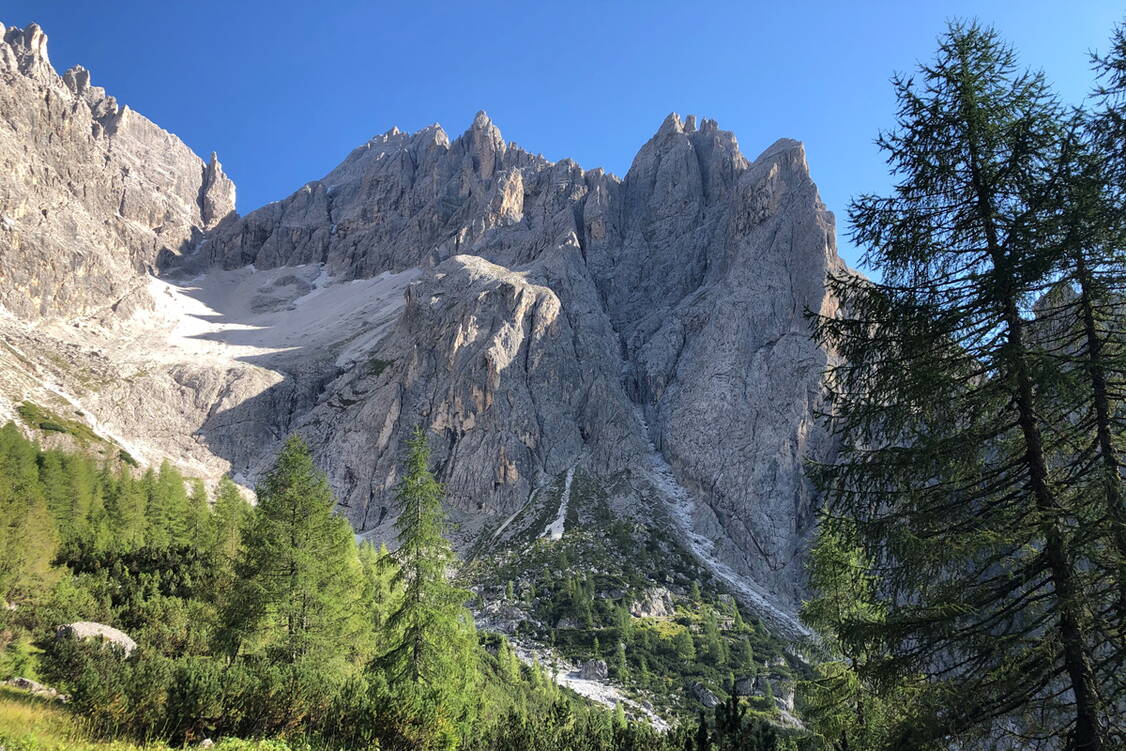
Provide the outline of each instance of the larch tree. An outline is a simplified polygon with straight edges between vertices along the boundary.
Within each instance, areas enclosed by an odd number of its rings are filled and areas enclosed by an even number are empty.
[[[144,545],[146,528],[146,513],[147,495],[141,481],[133,477],[129,467],[123,467],[112,475],[107,472],[103,483],[106,488],[106,507],[116,546],[122,551],[129,552]]]
[[[181,473],[165,459],[161,464],[158,472],[147,471],[143,480],[147,495],[145,509],[147,522],[145,540],[147,546],[161,548],[182,544],[188,533],[188,498]]]
[[[1083,345],[1081,360],[1094,403],[1089,410],[1098,444],[1097,453],[1112,532],[1110,538],[1116,566],[1118,644],[1126,643],[1123,622],[1126,618],[1126,491],[1121,480],[1126,463],[1126,347],[1126,259],[1126,25],[1119,25],[1113,32],[1109,54],[1094,59],[1099,81],[1094,93],[1098,105],[1087,124],[1087,160],[1082,163],[1097,171],[1094,187],[1081,197],[1088,199],[1080,205],[1078,243],[1093,259],[1075,273],[1087,284],[1080,286]]]
[[[242,537],[243,528],[251,514],[252,508],[242,496],[237,486],[229,477],[223,476],[216,489],[211,513],[208,522],[206,548],[221,560],[233,563],[237,557]]]
[[[59,542],[56,528],[40,485],[37,461],[38,446],[22,438],[14,424],[10,423],[0,428],[0,600],[0,604],[19,601],[42,594],[48,589],[47,584],[54,576],[52,565]]]
[[[893,80],[899,104],[897,127],[879,138],[897,182],[890,196],[861,196],[850,209],[854,240],[867,249],[863,262],[882,276],[878,283],[848,274],[829,279],[842,314],[814,318],[816,337],[840,356],[826,378],[840,451],[835,461],[813,468],[827,501],[826,518],[847,550],[856,549],[878,575],[879,620],[845,612],[831,622],[832,637],[851,653],[866,655],[857,674],[879,685],[923,675],[926,687],[909,719],[889,727],[885,747],[916,747],[939,740],[1011,735],[1023,742],[1042,737],[1085,751],[1108,748],[1108,720],[1098,601],[1104,584],[1081,526],[1089,501],[1065,490],[1061,462],[1069,446],[1046,420],[1045,394],[1062,374],[1038,338],[1034,304],[1049,289],[1060,262],[1052,199],[1066,132],[1063,114],[1041,74],[1019,70],[1014,53],[992,31],[973,24],[951,24],[934,62]]]
[[[347,645],[360,639],[366,632],[363,574],[349,523],[332,513],[334,502],[325,475],[316,468],[306,444],[294,434],[286,441],[274,465],[257,489],[258,502],[246,531],[236,569],[238,577],[220,635],[221,646],[229,653],[262,653],[279,662],[317,664],[326,670],[346,659]]]

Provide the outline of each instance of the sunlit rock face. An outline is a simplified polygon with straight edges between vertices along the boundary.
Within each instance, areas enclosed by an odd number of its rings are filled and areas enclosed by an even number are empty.
[[[234,208],[234,187],[215,158],[208,166],[177,138],[92,85],[90,73],[78,65],[59,76],[49,62],[46,34],[34,23],[25,29],[0,27],[0,238],[0,305],[23,318],[79,318],[119,304],[134,305],[139,272],[153,267],[161,254],[179,254]]]
[[[77,67],[59,77],[49,65],[42,31],[9,29],[0,48],[0,105],[13,115],[0,124],[0,335],[27,355],[20,364],[0,363],[0,419],[21,399],[66,399],[102,430],[151,462],[166,456],[211,479],[226,471],[251,487],[290,431],[306,437],[356,528],[387,539],[397,512],[393,494],[405,439],[418,425],[430,433],[437,468],[466,545],[519,510],[534,492],[578,465],[613,486],[624,510],[664,496],[678,500],[682,533],[695,533],[710,556],[791,610],[802,590],[800,564],[815,503],[801,460],[827,456],[832,447],[814,417],[821,403],[819,378],[828,356],[809,339],[804,311],[833,312],[824,277],[844,268],[835,251],[833,217],[821,204],[800,143],[782,139],[751,161],[714,121],[669,116],[621,178],[565,160],[554,164],[509,142],[483,112],[455,139],[437,125],[409,134],[393,129],[357,148],[335,169],[286,198],[241,216],[234,213],[234,188],[214,156],[205,163],[175,138],[90,85],[89,73]]]
[[[412,287],[394,333],[374,350],[383,370],[347,376],[348,404],[330,400],[311,414],[305,428],[325,457],[349,514],[362,529],[394,517],[395,460],[407,431],[419,424],[437,434],[435,449],[452,503],[467,512],[509,515],[524,503],[532,489],[578,462],[607,476],[638,466],[652,443],[701,505],[693,523],[716,543],[719,556],[761,581],[791,582],[811,521],[813,497],[802,471],[802,455],[821,456],[829,447],[813,416],[820,402],[819,377],[827,356],[810,341],[804,311],[831,311],[824,287],[825,274],[844,268],[835,251],[833,219],[820,202],[799,143],[781,139],[751,163],[741,154],[734,136],[711,121],[670,115],[637,156],[624,180],[567,162],[551,163],[504,142],[494,124],[480,112],[468,130],[453,141],[436,125],[411,135],[392,130],[353,152],[340,167],[289,197],[215,229],[194,261],[204,266],[319,264],[344,280],[421,267],[426,276]]]

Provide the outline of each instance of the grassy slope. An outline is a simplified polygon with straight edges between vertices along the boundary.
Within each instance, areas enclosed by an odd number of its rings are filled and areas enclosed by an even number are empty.
[[[121,740],[99,740],[91,737],[84,727],[81,719],[68,710],[65,705],[53,700],[44,699],[10,687],[0,686],[0,748],[4,751],[167,751],[169,747],[161,743],[139,745]],[[215,751],[290,751],[291,746],[280,740],[246,741],[236,739],[227,739],[214,746]]]
[[[143,748],[155,750],[162,747],[156,746],[143,747],[121,742],[98,742],[91,740],[83,730],[80,720],[58,702],[40,698],[12,688],[0,687],[0,746],[7,751],[64,751],[139,751]]]

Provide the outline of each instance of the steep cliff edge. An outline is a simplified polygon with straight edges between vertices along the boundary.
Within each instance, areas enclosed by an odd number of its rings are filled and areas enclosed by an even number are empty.
[[[331,387],[340,390],[296,423],[322,452],[347,512],[361,530],[385,524],[395,516],[391,496],[401,440],[419,422],[443,437],[436,449],[451,502],[468,513],[511,514],[541,485],[578,463],[605,477],[639,468],[651,442],[698,504],[690,513],[695,529],[715,542],[715,556],[794,603],[801,578],[794,565],[810,528],[814,499],[802,470],[803,456],[822,457],[829,447],[813,416],[820,402],[819,378],[827,356],[810,341],[803,311],[833,309],[824,289],[825,273],[845,268],[835,252],[833,218],[820,202],[800,143],[782,139],[751,163],[742,156],[734,136],[710,121],[671,115],[639,153],[624,180],[568,162],[550,163],[504,141],[495,125],[480,112],[468,130],[452,141],[436,126],[408,135],[392,130],[353,152],[340,167],[284,200],[222,225],[208,236],[194,262],[206,266],[319,264],[342,280],[421,267],[431,271],[411,290],[394,334],[371,351],[385,367],[376,374],[352,370]]]
[[[564,160],[555,164],[506,141],[484,112],[456,139],[435,125],[409,135],[393,128],[353,151],[338,167],[284,199],[240,217],[234,213],[234,188],[214,156],[206,164],[175,138],[90,85],[81,68],[58,77],[50,67],[41,30],[7,29],[0,50],[0,97],[6,118],[0,136],[0,346],[0,420],[23,399],[78,414],[143,462],[170,458],[211,479],[226,471],[251,486],[289,431],[308,439],[357,530],[387,539],[396,513],[393,494],[404,439],[417,424],[429,429],[464,547],[495,539],[498,527],[533,502],[536,492],[577,467],[603,483],[616,513],[678,532],[703,562],[750,600],[792,612],[802,591],[801,559],[815,501],[800,462],[832,451],[814,418],[826,354],[809,340],[803,310],[832,311],[824,275],[844,268],[835,251],[833,219],[820,202],[799,142],[780,140],[752,162],[714,121],[669,115],[623,179]]]
[[[130,296],[145,270],[155,268],[158,256],[184,252],[208,229],[234,208],[234,187],[214,155],[206,165],[184,143],[91,84],[90,73],[78,65],[59,76],[49,62],[46,34],[34,23],[25,29],[0,27],[0,269],[0,305],[24,320],[43,318],[80,318],[119,304],[143,304],[145,299]]]

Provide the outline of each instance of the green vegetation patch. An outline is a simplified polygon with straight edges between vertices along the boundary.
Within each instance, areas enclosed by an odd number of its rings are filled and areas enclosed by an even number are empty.
[[[70,435],[81,445],[86,446],[93,443],[108,443],[99,436],[86,424],[80,421],[66,418],[43,407],[28,401],[23,401],[17,408],[17,412],[22,421],[29,426],[45,432],[55,432]]]
[[[382,360],[382,359],[372,357],[367,364],[367,369],[371,376],[378,377],[387,368],[393,364],[393,361]]]
[[[640,519],[620,517],[610,508],[606,481],[577,470],[572,481],[565,532],[558,541],[539,537],[558,511],[564,485],[560,477],[510,523],[505,542],[499,549],[479,550],[461,572],[466,585],[476,589],[478,608],[494,608],[497,601],[518,620],[510,624],[513,635],[551,646],[572,663],[598,658],[607,661],[611,681],[639,701],[649,701],[688,718],[702,707],[691,689],[697,683],[721,697],[728,695],[737,679],[793,680],[794,671],[785,656],[785,644],[752,615],[741,611],[725,588],[667,531]],[[629,612],[632,605],[654,592],[665,592],[673,603],[664,616],[639,617]],[[774,716],[774,701],[752,696],[747,707]]]

